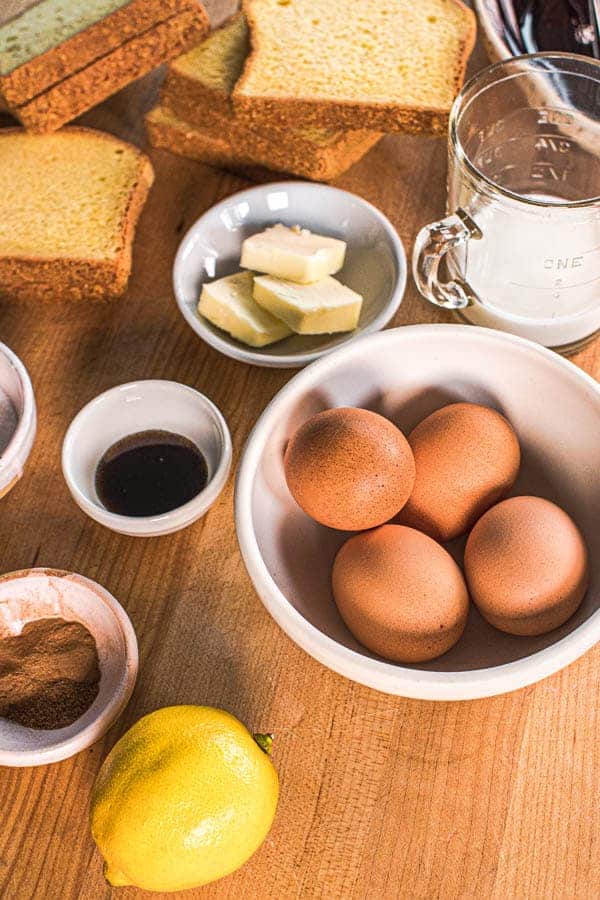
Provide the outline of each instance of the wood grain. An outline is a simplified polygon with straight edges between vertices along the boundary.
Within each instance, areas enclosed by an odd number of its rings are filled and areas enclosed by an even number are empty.
[[[326,670],[292,644],[268,616],[251,588],[237,549],[232,513],[232,483],[205,519],[182,533],[147,541],[117,536],[87,519],[71,501],[60,472],[60,447],[66,427],[77,410],[102,389],[143,376],[176,379],[206,392],[223,410],[231,427],[237,459],[253,421],[292,373],[245,367],[221,356],[199,341],[177,313],[170,287],[171,262],[182,233],[207,207],[248,183],[244,179],[161,153],[152,154],[158,177],[139,227],[131,286],[125,299],[112,305],[0,306],[0,334],[30,367],[39,403],[40,432],[24,479],[2,504],[0,523],[0,571],[43,565],[76,570],[104,584],[127,607],[140,641],[141,674],[128,710],[102,743],[68,761],[41,769],[1,770],[0,895],[8,900],[103,900],[112,896],[87,829],[89,787],[108,748],[141,714],[169,703],[212,703],[234,712],[254,730],[276,731],[274,759],[281,776],[282,794],[276,823],[265,845],[243,870],[217,884],[180,896],[210,898],[330,898],[336,900],[395,898],[598,898],[600,887],[600,745],[599,647],[553,678],[514,694],[484,701],[435,704],[392,698],[356,685]],[[337,183],[382,208],[410,248],[419,227],[444,213],[445,141],[389,136]],[[157,76],[140,81],[84,117],[84,121],[142,143],[141,114],[155,95]],[[435,314],[410,285],[395,324],[434,320]],[[574,357],[585,370],[600,377],[599,341]],[[144,896],[131,888],[113,892],[124,900]]]

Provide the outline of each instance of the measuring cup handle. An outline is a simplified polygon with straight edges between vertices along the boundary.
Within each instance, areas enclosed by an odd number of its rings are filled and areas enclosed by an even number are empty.
[[[481,233],[475,224],[462,209],[458,209],[455,213],[438,222],[425,226],[417,235],[413,255],[413,275],[420,293],[433,304],[448,309],[459,309],[473,304],[478,298],[466,280],[458,279],[445,282],[439,280],[439,267],[447,252],[466,243],[472,238],[481,239]]]

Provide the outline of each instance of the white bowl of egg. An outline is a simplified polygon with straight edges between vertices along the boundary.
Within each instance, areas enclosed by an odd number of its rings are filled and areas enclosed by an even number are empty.
[[[496,695],[529,685],[563,668],[600,640],[600,534],[597,525],[600,502],[600,385],[568,361],[539,346],[509,334],[458,325],[416,325],[365,337],[312,364],[288,383],[267,407],[249,437],[238,472],[235,508],[238,539],[247,569],[262,603],[291,639],[325,666],[357,682],[388,693],[425,700],[460,700]]]
[[[404,296],[407,268],[403,244],[389,220],[370,203],[351,193],[327,185],[298,181],[257,186],[234,195],[218,203],[197,220],[184,237],[175,258],[173,272],[174,292],[180,311],[192,329],[208,344],[235,360],[266,367],[298,368],[365,334],[381,330],[394,316]]]

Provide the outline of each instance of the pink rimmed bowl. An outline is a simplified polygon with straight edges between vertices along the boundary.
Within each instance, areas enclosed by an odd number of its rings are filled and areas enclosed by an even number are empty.
[[[93,636],[97,649],[101,676],[98,695],[85,713],[68,727],[51,729],[32,729],[0,717],[0,765],[19,767],[43,765],[63,760],[85,749],[100,739],[123,711],[133,691],[138,671],[138,650],[136,636],[129,617],[117,600],[102,586],[84,576],[59,570],[37,568],[13,572],[0,577],[0,639],[20,634],[25,624],[36,619],[57,617],[82,623]]]

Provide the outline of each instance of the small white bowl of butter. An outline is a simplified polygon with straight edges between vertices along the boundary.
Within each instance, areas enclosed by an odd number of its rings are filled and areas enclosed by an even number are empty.
[[[301,367],[357,337],[381,330],[392,319],[402,300],[406,284],[406,260],[403,245],[390,221],[376,208],[358,196],[327,185],[298,181],[260,185],[233,195],[210,209],[187,231],[175,258],[173,275],[175,298],[186,321],[201,338],[227,356],[253,365],[288,368]],[[202,308],[206,315],[197,310],[204,289]]]

